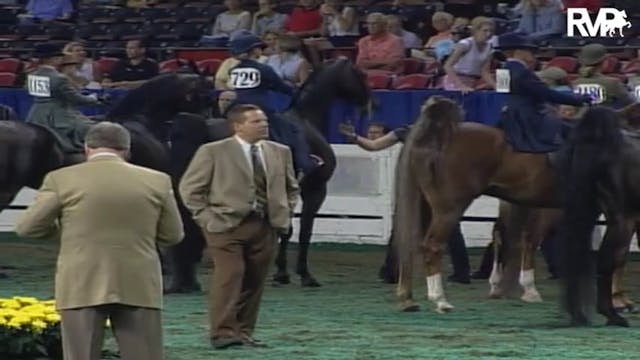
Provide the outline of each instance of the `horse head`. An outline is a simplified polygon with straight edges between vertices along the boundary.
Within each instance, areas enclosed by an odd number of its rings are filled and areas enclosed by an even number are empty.
[[[333,61],[327,62],[313,72],[296,95],[293,102],[295,107],[307,109],[310,108],[328,108],[331,102],[335,99],[342,99],[349,103],[357,106],[361,112],[368,111],[370,112],[372,108],[372,93],[366,80],[366,76],[349,58],[341,57]]]
[[[205,114],[212,105],[211,92],[211,87],[205,76],[199,73],[180,73],[178,75],[181,82],[181,96],[177,99],[177,110],[180,112],[185,112],[195,114]]]

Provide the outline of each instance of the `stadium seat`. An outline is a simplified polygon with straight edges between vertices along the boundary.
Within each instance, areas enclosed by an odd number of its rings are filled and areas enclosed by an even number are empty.
[[[140,23],[145,22],[145,18],[143,14],[136,8],[122,7],[114,11],[112,15],[116,22],[135,23]]]
[[[16,58],[6,58],[0,60],[0,72],[3,73],[17,73],[20,68],[22,64],[21,60],[20,60]]]
[[[417,59],[411,58],[407,58],[403,59],[403,73],[406,74],[413,74],[420,73],[425,65],[423,61]]]
[[[373,89],[387,89],[389,88],[391,84],[392,78],[390,75],[380,74],[367,74],[367,82],[370,88]]]
[[[631,74],[631,75],[635,74],[640,73],[640,59],[636,58],[637,59],[633,59],[627,63],[622,66],[620,72],[623,74]]]
[[[440,72],[440,69],[442,65],[437,61],[433,61],[425,64],[424,65],[422,72],[426,74],[436,74]]]
[[[101,73],[109,73],[111,70],[114,64],[118,62],[121,59],[110,57],[102,57],[96,61],[98,65],[98,67]]]
[[[564,56],[558,56],[553,58],[546,64],[545,68],[553,66],[558,67],[564,70],[568,73],[575,73],[579,66],[578,60],[574,57]]]
[[[0,87],[10,87],[14,86],[16,81],[17,75],[14,73],[5,72],[1,72],[0,75]]]
[[[45,30],[46,32],[52,40],[71,40],[74,35],[74,28],[72,25],[60,24],[50,24]]]
[[[399,77],[393,81],[393,89],[399,90],[406,89],[424,89],[428,88],[431,82],[432,78],[431,76],[424,74],[416,73],[411,74]]]
[[[604,74],[611,74],[618,73],[620,69],[621,64],[619,59],[615,56],[608,54],[602,64],[601,72]]]
[[[112,23],[116,21],[112,16],[113,10],[112,8],[102,7],[83,7],[79,9],[78,15],[79,21],[82,23]]]
[[[184,60],[178,59],[168,59],[170,60],[166,60],[159,63],[159,68],[160,72],[164,73],[165,72],[171,72],[175,71],[184,65]]]
[[[215,75],[218,69],[222,62],[222,60],[218,59],[205,59],[196,62],[196,65],[201,72],[207,75]]]

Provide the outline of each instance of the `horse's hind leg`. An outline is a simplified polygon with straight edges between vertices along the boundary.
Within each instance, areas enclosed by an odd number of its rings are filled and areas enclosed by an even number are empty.
[[[301,196],[302,198],[302,211],[300,219],[299,247],[296,271],[301,278],[301,285],[305,287],[318,287],[322,285],[311,275],[308,265],[308,255],[309,249],[315,217],[326,197],[327,193],[326,183],[320,186],[310,187],[302,186]]]
[[[457,224],[465,208],[449,211],[444,211],[432,206],[432,213],[431,222],[424,241],[424,262],[426,273],[426,277],[428,292],[428,299],[436,304],[436,312],[445,313],[455,308],[447,301],[444,290],[442,278],[442,257],[449,237],[454,228]]]
[[[531,214],[526,224],[522,237],[523,244],[522,251],[522,264],[519,282],[524,291],[521,300],[531,303],[542,302],[542,298],[535,285],[535,254],[538,248],[560,215],[560,212],[556,210],[536,209]]]
[[[628,296],[624,288],[624,273],[627,257],[628,254],[625,254],[622,264],[615,269],[612,282],[612,290],[613,304],[616,309],[624,311],[625,310],[633,313],[637,312],[635,304]],[[638,225],[639,224],[634,221],[629,225],[634,231],[630,231],[626,234],[626,244],[621,246],[628,250],[635,230],[637,236],[639,232]]]

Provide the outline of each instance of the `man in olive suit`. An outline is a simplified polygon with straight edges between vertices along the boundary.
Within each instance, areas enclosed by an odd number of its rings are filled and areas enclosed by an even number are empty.
[[[104,122],[91,127],[85,139],[86,162],[53,171],[46,176],[35,200],[15,226],[18,235],[33,238],[60,238],[60,246],[55,283],[56,308],[60,311],[64,360],[99,360],[102,346],[106,320],[110,319],[123,360],[163,360],[162,330],[161,323],[162,289],[161,267],[157,246],[169,246],[179,243],[184,235],[169,175],[125,162],[130,146],[130,134],[119,124]]]
[[[220,349],[235,346],[264,346],[253,336],[269,265],[276,247],[278,233],[287,232],[299,193],[299,188],[294,172],[291,152],[287,147],[267,140],[269,127],[266,115],[258,106],[246,104],[233,106],[227,113],[228,120],[233,124],[235,136],[219,141],[202,145],[195,154],[180,183],[180,194],[185,205],[192,213],[195,220],[203,229],[215,267],[209,289],[210,337],[213,348]]]

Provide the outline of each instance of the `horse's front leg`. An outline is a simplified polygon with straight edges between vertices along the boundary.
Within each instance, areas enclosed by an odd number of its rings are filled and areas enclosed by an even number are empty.
[[[627,253],[625,253],[622,264],[619,265],[614,271],[612,282],[612,297],[614,308],[619,311],[628,311],[633,313],[637,312],[634,301],[629,298],[625,289],[624,288],[624,272],[627,261]],[[627,224],[628,228],[625,234],[625,244],[620,246],[628,250],[629,249],[634,231],[638,235],[640,232],[639,226],[635,219]]]

